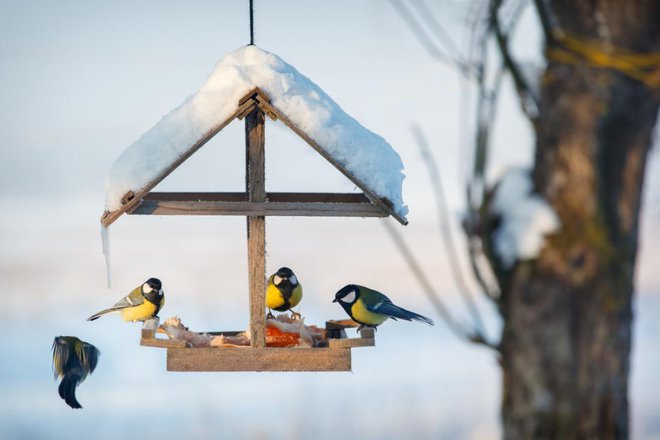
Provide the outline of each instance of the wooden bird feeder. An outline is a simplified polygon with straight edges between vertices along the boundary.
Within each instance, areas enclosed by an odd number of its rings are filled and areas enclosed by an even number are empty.
[[[363,329],[359,338],[347,338],[346,329],[357,325],[352,321],[327,321],[325,331],[328,343],[326,348],[284,348],[266,347],[265,293],[266,289],[265,234],[265,216],[371,217],[393,217],[403,225],[407,224],[407,220],[395,212],[391,202],[378,196],[356,176],[351,173],[276,107],[262,90],[255,88],[240,99],[233,114],[215,126],[165,170],[137,193],[129,192],[122,199],[121,207],[113,211],[106,211],[101,218],[102,226],[107,227],[125,213],[132,215],[236,215],[247,216],[248,263],[249,269],[250,347],[226,348],[186,348],[184,342],[156,338],[157,319],[145,322],[142,332],[141,345],[167,348],[167,371],[351,371],[351,347],[375,346],[373,329]],[[279,120],[292,130],[356,185],[364,193],[270,193],[265,191],[265,122],[266,116],[274,121]],[[218,192],[214,193],[152,192],[153,188],[234,119],[244,119],[246,139],[246,191],[238,193]],[[231,334],[236,332],[215,332],[215,334]]]

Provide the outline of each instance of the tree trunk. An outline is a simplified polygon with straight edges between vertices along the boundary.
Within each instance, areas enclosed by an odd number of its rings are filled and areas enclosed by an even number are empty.
[[[503,397],[502,412],[504,435],[508,439],[627,439],[629,431],[628,379],[630,364],[633,282],[637,249],[638,225],[645,164],[658,111],[659,91],[614,69],[557,61],[550,57],[544,77],[533,174],[536,190],[555,208],[563,227],[548,239],[544,249],[537,260],[517,264],[512,270],[498,273],[502,289],[501,306],[504,322],[502,341]],[[581,41],[598,41],[601,48],[606,43],[637,53],[660,52],[660,2],[656,0],[549,0],[544,3],[559,27]]]

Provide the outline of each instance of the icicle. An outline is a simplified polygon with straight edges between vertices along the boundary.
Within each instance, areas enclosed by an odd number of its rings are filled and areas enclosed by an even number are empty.
[[[102,247],[102,252],[105,258],[106,268],[107,284],[107,288],[110,289],[111,287],[111,271],[109,241],[109,229],[101,225]]]

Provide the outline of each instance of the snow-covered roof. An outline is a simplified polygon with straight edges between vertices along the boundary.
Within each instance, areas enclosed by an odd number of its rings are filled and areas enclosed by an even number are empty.
[[[269,95],[272,106],[284,115],[316,143],[333,159],[365,185],[372,193],[391,203],[393,212],[404,219],[408,211],[402,199],[403,166],[400,156],[385,139],[369,130],[342,110],[321,88],[277,56],[254,46],[247,46],[225,55],[200,89],[180,106],[166,115],[121,154],[110,169],[106,182],[106,210],[111,212],[122,208],[122,199],[129,191],[137,194],[161,177],[205,135],[236,112],[240,99],[256,87]]]

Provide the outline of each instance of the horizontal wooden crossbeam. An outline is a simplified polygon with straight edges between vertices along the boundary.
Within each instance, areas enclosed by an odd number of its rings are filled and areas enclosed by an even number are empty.
[[[169,348],[167,352],[167,371],[173,371],[274,371],[351,371],[351,361],[350,348],[259,348],[238,347],[234,348]]]
[[[138,205],[127,213],[135,215],[214,215],[269,216],[317,216],[340,217],[387,217],[388,213],[384,212],[380,207],[373,204],[364,194],[346,193],[266,193],[266,202],[249,202],[245,192],[227,193],[184,193],[180,192],[168,193],[153,192],[146,195]]]

